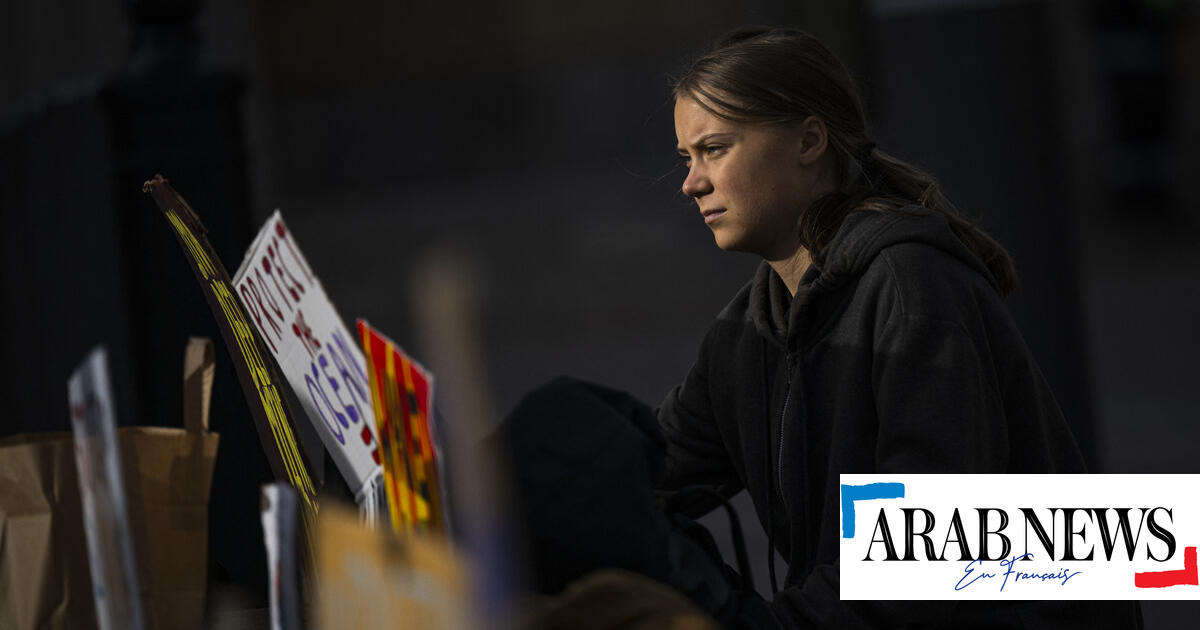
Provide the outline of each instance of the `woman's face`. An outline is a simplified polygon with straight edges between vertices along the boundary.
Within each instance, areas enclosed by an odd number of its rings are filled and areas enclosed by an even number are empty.
[[[680,97],[675,102],[674,116],[679,155],[686,160],[689,172],[682,186],[683,193],[696,200],[703,219],[712,231],[718,246],[725,250],[752,252],[772,262],[794,256],[801,246],[798,235],[798,218],[811,202],[832,188],[821,175],[821,160],[826,144],[824,123],[813,117],[795,126],[768,126],[733,122],[715,116],[690,97]]]

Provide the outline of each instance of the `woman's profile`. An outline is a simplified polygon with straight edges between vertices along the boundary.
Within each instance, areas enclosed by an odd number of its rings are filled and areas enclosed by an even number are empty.
[[[657,414],[668,444],[665,489],[702,484],[748,491],[770,540],[788,562],[787,576],[777,585],[773,568],[774,612],[786,626],[823,626],[998,623],[991,605],[938,606],[840,601],[838,579],[839,473],[1083,473],[1083,459],[1052,394],[1001,300],[1016,287],[1016,275],[1006,250],[961,216],[927,173],[878,149],[869,136],[862,106],[846,70],[818,40],[796,29],[751,29],[733,33],[693,64],[674,86],[677,148],[688,169],[681,191],[695,201],[719,248],[754,253],[763,259],[755,277],[729,303],[711,327],[688,378],[669,395]],[[1001,610],[1016,623],[1050,623],[1067,608],[1079,613],[1079,606],[1025,605]],[[1103,624],[1134,624],[1133,605],[1124,618],[1107,612]]]
[[[1086,469],[1069,427],[1002,300],[1018,283],[1009,254],[975,224],[961,217],[929,174],[875,146],[851,77],[830,50],[802,30],[757,28],[733,32],[695,62],[673,85],[676,148],[688,171],[681,186],[721,249],[751,253],[763,259],[755,274],[715,318],[687,375],[652,412],[614,391],[567,380],[525,399],[508,421],[526,460],[543,462],[517,472],[527,506],[572,503],[571,528],[559,517],[529,518],[534,564],[548,594],[589,568],[620,566],[672,585],[725,624],[755,627],[1140,627],[1140,610],[1130,602],[875,602],[839,599],[839,475],[845,473],[1080,473]],[[771,601],[760,600],[733,574],[715,578],[693,563],[695,531],[673,516],[654,514],[636,488],[647,480],[666,492],[706,488],[693,503],[675,502],[690,517],[745,488],[770,541],[788,563],[781,579],[771,564]],[[574,470],[545,470],[546,462],[587,462],[590,478]],[[579,478],[586,478],[595,500],[579,501]],[[553,423],[529,423],[528,418],[559,418]]]

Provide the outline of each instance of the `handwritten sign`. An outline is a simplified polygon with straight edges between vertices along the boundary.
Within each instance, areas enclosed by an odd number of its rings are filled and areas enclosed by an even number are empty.
[[[236,293],[258,332],[296,394],[308,419],[318,431],[323,443],[361,506],[370,513],[381,499],[382,475],[380,454],[363,355],[300,250],[278,210],[264,224],[233,279]]]
[[[307,530],[311,531],[317,508],[316,493],[311,474],[312,468],[298,445],[293,426],[293,417],[286,400],[279,388],[281,382],[272,363],[264,358],[265,346],[237,298],[225,268],[212,249],[205,235],[207,231],[195,213],[160,175],[144,183],[143,191],[150,193],[170,224],[201,287],[225,342],[256,425],[260,440],[276,478],[287,481],[298,493]]]
[[[436,449],[430,429],[430,415],[432,408],[433,375],[401,350],[396,344],[360,319],[358,327],[366,359],[378,432],[380,438],[386,494],[393,531],[399,534],[429,531],[441,531],[443,526],[442,504],[436,464]]]

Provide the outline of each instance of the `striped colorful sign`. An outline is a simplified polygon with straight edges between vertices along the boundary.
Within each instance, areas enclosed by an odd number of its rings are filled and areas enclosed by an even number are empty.
[[[405,535],[415,532],[443,532],[444,521],[437,469],[436,446],[430,430],[430,415],[432,408],[433,375],[405,353],[393,342],[362,320],[358,320],[358,328],[366,360],[379,439],[390,518],[394,533]]]

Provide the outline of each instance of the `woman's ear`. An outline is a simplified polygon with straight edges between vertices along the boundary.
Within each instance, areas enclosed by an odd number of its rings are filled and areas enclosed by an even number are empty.
[[[827,125],[821,118],[811,114],[801,122],[798,130],[799,156],[802,165],[809,166],[816,163],[825,153],[828,143]]]

